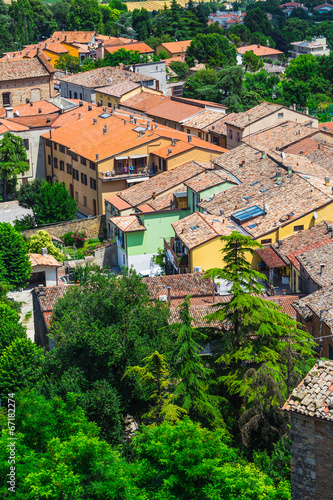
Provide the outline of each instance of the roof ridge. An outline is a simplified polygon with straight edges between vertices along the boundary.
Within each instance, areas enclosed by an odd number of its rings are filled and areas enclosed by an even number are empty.
[[[215,233],[219,235],[219,233],[204,217],[200,212],[195,212],[200,215],[200,216],[206,223]]]

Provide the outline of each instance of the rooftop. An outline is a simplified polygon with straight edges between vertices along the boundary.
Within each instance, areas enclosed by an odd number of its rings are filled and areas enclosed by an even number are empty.
[[[283,108],[284,106],[268,102],[264,102],[247,111],[240,113],[236,113],[226,122],[227,124],[238,128],[243,129],[253,123]]]
[[[234,231],[239,231],[239,228],[234,223],[224,219],[220,215],[220,217],[196,212],[180,220],[173,223],[172,225],[176,234],[186,247],[190,250],[198,246],[207,241],[223,235],[230,235]]]
[[[332,330],[333,328],[333,286],[330,285],[300,299],[293,304],[294,308],[305,321],[309,321],[314,313],[324,323]]]
[[[333,420],[333,361],[329,361],[319,360],[302,381],[294,390],[282,408],[285,411],[332,422]]]
[[[90,88],[95,88],[107,86],[110,86],[110,83],[116,82],[117,84],[130,81],[135,82],[154,80],[154,78],[121,69],[118,67],[112,67],[108,66],[72,75],[62,77],[59,81],[69,82],[78,85]]]
[[[96,92],[100,92],[111,96],[117,97],[121,97],[131,91],[140,87],[140,83],[138,83],[130,81],[124,81],[124,82],[99,88],[95,88]]]
[[[30,78],[44,77],[50,75],[50,73],[54,73],[54,69],[52,67],[49,63],[46,57],[42,54],[41,56],[35,57],[31,59],[9,60],[0,62],[0,81],[6,81],[19,80],[23,79]]]
[[[196,128],[201,130],[208,126],[213,124],[220,119],[226,116],[223,110],[214,109],[214,110],[207,109],[203,109],[196,114],[181,121],[184,127],[189,127]]]
[[[76,42],[84,44],[89,44],[96,33],[93,31],[55,31],[51,37],[52,40],[65,41],[69,43]]]
[[[207,132],[211,132],[220,135],[227,135],[227,124],[225,124],[237,114],[235,113],[231,113],[227,114],[224,114],[226,115],[220,117],[214,122],[207,126],[203,128],[203,131]]]
[[[36,253],[30,253],[29,256],[31,264],[33,268],[39,266],[41,266],[60,267],[61,265],[51,254],[43,255]]]
[[[126,43],[119,45],[115,45],[111,43],[109,44],[106,40],[104,44],[105,50],[105,52],[109,53],[113,53],[121,49],[136,51],[137,51],[141,54],[147,54],[154,53],[154,50],[145,43],[144,42],[140,42]]]
[[[159,276],[147,278],[142,278],[142,280],[148,287],[151,300],[157,300],[160,296],[167,295],[168,297],[168,287],[170,287],[170,299],[181,298],[185,298],[189,295],[196,296],[204,296],[213,294],[213,281],[209,278],[204,278],[204,273],[195,273],[191,274],[180,274],[165,276]]]
[[[188,40],[184,41],[168,42],[161,43],[162,47],[167,50],[171,53],[186,52],[187,49],[191,43],[192,40]]]
[[[282,54],[284,53],[280,51],[269,47],[260,45],[259,44],[256,44],[252,45],[241,47],[237,49],[238,54],[239,54],[243,55],[245,52],[252,51],[256,56],[261,57],[268,57],[272,55],[277,55]]]
[[[158,199],[158,197],[167,191],[182,188],[184,182],[198,175],[206,169],[210,168],[210,164],[203,162],[190,161],[171,170],[157,175],[142,183],[139,183],[126,190],[120,194],[105,199],[121,210],[128,208],[131,206],[135,207],[153,199]],[[167,196],[172,202],[172,192]]]
[[[145,226],[137,215],[127,215],[129,216],[125,216],[111,217],[109,220],[124,233],[132,232],[143,231],[145,230]]]
[[[307,273],[316,284],[321,287],[331,285],[333,281],[333,241],[314,249],[306,251],[303,253],[296,256],[296,258],[304,268]]]
[[[291,236],[284,239],[281,246],[277,243],[272,244],[276,253],[283,259],[286,264],[293,264],[300,271],[300,266],[299,262],[296,258],[296,256],[304,252],[315,249],[332,242],[332,240],[328,231],[328,223],[323,221],[306,230],[299,231]]]
[[[207,170],[199,175],[185,182],[185,185],[194,191],[199,193],[200,192],[223,183],[228,182],[234,182],[229,178],[222,172],[218,170]]]

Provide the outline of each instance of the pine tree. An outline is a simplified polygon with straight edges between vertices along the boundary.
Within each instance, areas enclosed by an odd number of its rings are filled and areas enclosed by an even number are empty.
[[[7,198],[8,185],[11,181],[11,188],[15,188],[18,174],[23,174],[29,170],[29,165],[27,161],[27,156],[26,151],[23,145],[23,140],[11,133],[5,133],[0,143],[0,176],[2,181],[4,202]]]
[[[180,306],[180,318],[181,322],[175,349],[173,356],[175,360],[174,367],[174,371],[175,379],[179,381],[175,389],[174,394],[176,397],[176,401],[189,415],[193,420],[203,420],[212,424],[221,418],[220,414],[218,410],[219,398],[209,394],[209,389],[214,383],[212,377],[214,370],[204,365],[205,357],[202,356],[203,348],[195,339],[195,337],[203,342],[208,337],[192,326],[193,319],[190,314],[190,296],[188,296]]]
[[[311,366],[314,354],[312,350],[314,342],[310,334],[298,328],[298,324],[290,317],[282,312],[279,306],[260,297],[264,287],[258,281],[266,279],[265,275],[251,268],[249,259],[261,245],[250,238],[234,231],[230,236],[222,236],[221,240],[225,243],[223,250],[223,269],[209,269],[205,276],[217,277],[231,283],[230,302],[218,304],[209,319],[224,322],[225,327],[221,334],[217,361],[220,365],[221,371],[220,381],[224,384],[231,395],[245,396],[245,407],[247,414],[241,420],[240,425],[250,424],[254,428],[258,428],[270,412],[276,414],[281,403]],[[251,431],[247,428],[247,435]]]

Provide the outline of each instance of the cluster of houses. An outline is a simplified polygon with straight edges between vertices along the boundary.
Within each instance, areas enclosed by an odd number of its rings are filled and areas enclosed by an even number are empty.
[[[4,56],[0,61],[0,136],[9,131],[23,139],[29,162],[29,170],[19,181],[24,184],[39,177],[64,183],[77,202],[82,217],[103,219],[116,266],[135,269],[147,284],[152,302],[167,301],[171,309],[170,321],[177,321],[179,304],[191,293],[191,314],[199,325],[206,325],[205,318],[214,303],[230,300],[229,283],[204,277],[204,272],[213,267],[221,267],[223,244],[220,237],[236,231],[258,242],[258,248],[251,260],[251,266],[267,276],[262,297],[280,305],[285,313],[298,320],[316,341],[318,356],[333,359],[333,275],[332,268],[333,234],[333,127],[331,123],[319,124],[317,119],[292,107],[265,102],[243,113],[229,113],[226,107],[217,103],[165,94],[165,65],[172,60],[183,61],[190,41],[165,43],[157,47],[157,53],[164,50],[170,58],[166,61],[115,67],[105,67],[73,75],[57,74],[54,65],[59,54],[68,53],[80,58],[99,57],[125,46],[149,55],[149,47],[140,42],[102,37],[92,32],[58,32],[47,41]],[[292,414],[292,433],[302,441],[309,430],[325,438],[333,406],[331,400],[333,363],[320,361],[291,396],[284,409]],[[45,253],[31,255],[35,284],[47,285],[34,289],[35,341],[46,348],[51,347],[47,336],[55,303],[69,288],[59,278],[60,263]],[[294,461],[292,470],[295,498],[300,498],[307,487],[308,498],[322,498],[316,485],[326,469],[318,455],[313,437],[306,455],[302,456],[296,445],[293,450]],[[278,59],[280,53],[268,47],[252,46],[238,48],[240,56],[250,50],[264,58]],[[298,42],[297,51],[310,50],[314,53],[325,40],[317,38],[311,42]],[[154,258],[159,252],[163,252],[167,276]],[[8,202],[5,212],[16,212],[15,202]],[[197,63],[192,70],[200,70]]]

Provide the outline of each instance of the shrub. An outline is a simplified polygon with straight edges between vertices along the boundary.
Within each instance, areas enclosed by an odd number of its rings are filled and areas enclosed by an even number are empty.
[[[32,228],[36,226],[35,220],[33,216],[29,214],[28,214],[19,219],[15,219],[13,224],[16,231],[21,232]]]
[[[84,247],[83,246],[87,237],[87,232],[85,231],[70,231],[63,236],[63,240],[66,246],[73,246],[74,244],[78,248]]]

